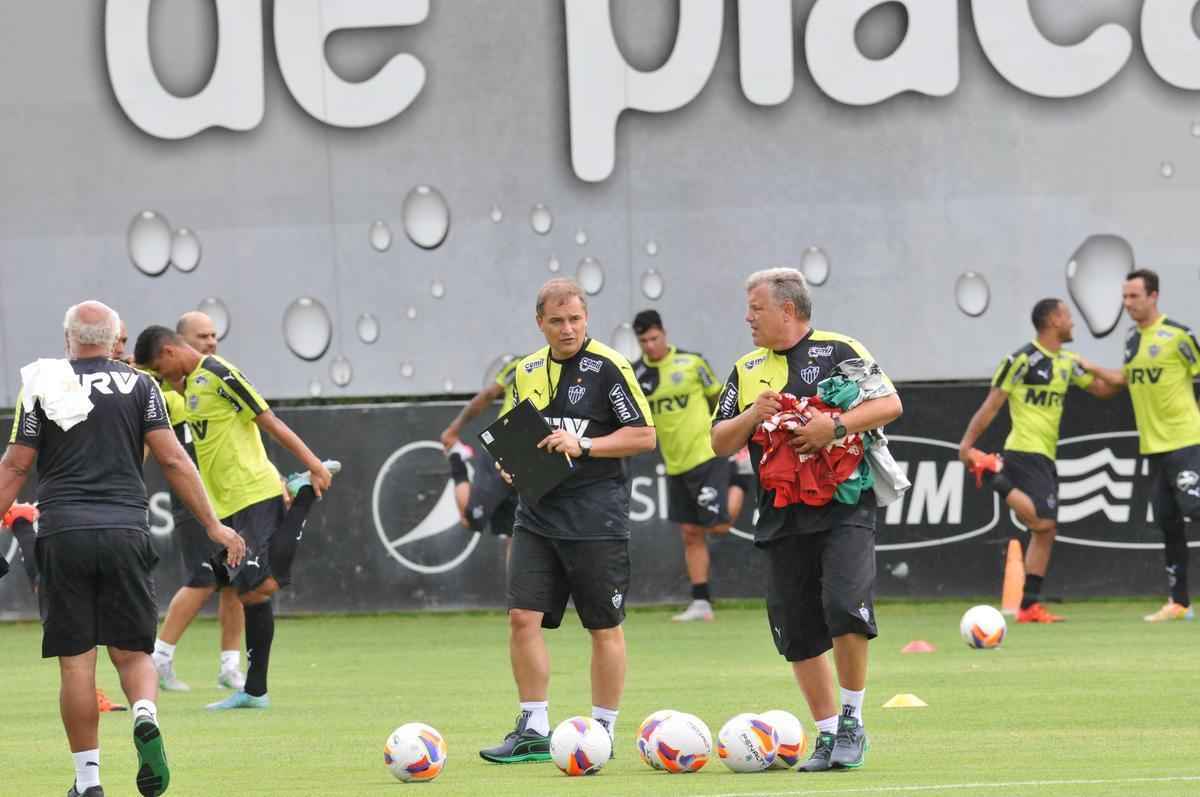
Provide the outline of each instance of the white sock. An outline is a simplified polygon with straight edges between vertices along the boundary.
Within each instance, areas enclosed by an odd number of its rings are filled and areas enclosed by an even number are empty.
[[[93,749],[73,753],[75,772],[75,783],[77,791],[82,792],[87,789],[101,784],[99,763],[100,759],[100,749]]]
[[[222,672],[239,669],[240,663],[240,650],[223,650],[220,654],[220,666]]]
[[[176,645],[166,643],[160,639],[156,639],[155,643],[153,656],[155,659],[169,662],[172,661]]]
[[[132,711],[134,722],[138,722],[139,717],[146,715],[157,725],[157,709],[154,702],[146,699],[142,699],[135,702],[132,707]]]
[[[865,694],[865,690],[857,691],[841,688],[842,715],[853,716],[862,725],[862,708]]]
[[[838,715],[833,716],[825,719],[815,721],[816,723],[818,733],[836,734],[838,729]]]
[[[614,737],[615,733],[615,727],[619,710],[609,709],[597,706],[592,706],[592,715],[593,719],[603,721],[609,731],[610,737]]]
[[[527,713],[526,727],[544,735],[549,735],[550,731],[548,712],[548,701],[520,702],[520,708],[522,712]]]

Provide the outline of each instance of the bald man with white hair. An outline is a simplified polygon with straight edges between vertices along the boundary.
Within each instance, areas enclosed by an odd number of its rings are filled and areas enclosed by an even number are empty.
[[[150,538],[142,463],[145,446],[154,455],[171,485],[201,521],[211,539],[224,547],[230,560],[242,560],[246,544],[236,532],[219,522],[196,469],[171,430],[164,400],[154,380],[111,357],[121,326],[118,313],[96,300],[69,307],[63,322],[69,360],[41,361],[24,379],[8,447],[0,461],[0,507],[10,504],[37,463],[39,599],[43,610],[43,657],[60,659],[60,709],[75,767],[75,777],[67,797],[101,797],[98,715],[95,688],[96,647],[105,645],[133,709],[133,739],[138,758],[136,788],[145,797],[160,795],[168,789],[170,774],[157,717],[157,677],[151,658],[157,614],[152,568],[158,560]],[[73,371],[77,382],[62,378]]]

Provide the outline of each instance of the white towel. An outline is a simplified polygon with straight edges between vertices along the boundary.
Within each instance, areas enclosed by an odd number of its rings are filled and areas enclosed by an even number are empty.
[[[47,418],[66,431],[86,419],[94,406],[68,360],[60,359],[41,358],[21,368],[22,386],[22,402],[25,413],[33,412],[36,404],[40,403]]]

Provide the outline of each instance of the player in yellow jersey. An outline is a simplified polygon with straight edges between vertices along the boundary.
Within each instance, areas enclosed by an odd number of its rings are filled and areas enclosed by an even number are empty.
[[[332,477],[328,469],[284,422],[279,419],[235,366],[217,355],[201,355],[172,329],[152,325],[138,336],[134,358],[169,382],[182,382],[184,401],[202,479],[219,516],[246,539],[247,555],[238,568],[214,560],[218,586],[229,584],[237,587],[245,612],[246,643],[249,665],[244,688],[209,709],[267,708],[267,674],[274,631],[271,595],[291,577],[279,563],[289,563],[297,540],[277,533],[284,518],[283,485],[262,444],[263,429],[307,467],[312,487],[318,497],[329,487]]]
[[[960,444],[960,459],[981,477],[985,477],[1031,533],[1025,559],[1026,580],[1017,620],[1022,623],[1052,623],[1064,619],[1047,611],[1040,597],[1056,534],[1058,483],[1055,461],[1065,397],[1071,385],[1103,398],[1112,395],[1114,390],[1087,371],[1078,355],[1063,348],[1063,344],[1073,341],[1073,318],[1067,305],[1058,298],[1046,298],[1036,303],[1031,314],[1037,338],[1003,359],[994,374],[988,395],[969,423]],[[986,454],[973,447],[1006,402],[1013,423],[1001,456]]]
[[[1164,316],[1158,309],[1159,281],[1157,273],[1146,268],[1129,272],[1123,287],[1123,306],[1135,325],[1126,336],[1123,370],[1092,367],[1097,376],[1115,387],[1128,387],[1139,434],[1139,453],[1149,461],[1152,482],[1151,499],[1154,516],[1163,533],[1169,598],[1163,607],[1143,618],[1147,621],[1192,620],[1195,616],[1188,589],[1188,551],[1186,522],[1200,520],[1200,409],[1197,405],[1193,380],[1200,374],[1200,346],[1189,328]]]
[[[706,533],[726,533],[741,510],[744,494],[743,488],[731,482],[735,466],[728,458],[716,456],[710,443],[711,415],[722,387],[706,360],[700,355],[669,345],[660,314],[653,309],[637,313],[632,325],[644,356],[634,363],[634,371],[654,416],[660,449],[667,474],[668,496],[668,519],[680,524],[687,572],[692,590],[690,606],[671,619],[678,622],[714,619],[709,584],[710,562]]]
[[[455,484],[455,499],[464,526],[475,531],[481,531],[487,526],[505,541],[506,556],[515,518],[517,496],[512,487],[502,480],[490,455],[482,448],[477,452],[460,440],[462,428],[497,400],[503,399],[499,415],[505,415],[514,405],[515,371],[522,357],[511,357],[500,370],[495,379],[474,396],[442,433],[440,439],[448,455],[452,478]],[[469,476],[466,462],[474,457],[474,476]]]

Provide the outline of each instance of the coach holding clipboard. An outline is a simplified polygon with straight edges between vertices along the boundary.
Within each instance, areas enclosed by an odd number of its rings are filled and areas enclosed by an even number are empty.
[[[479,751],[482,758],[497,763],[549,760],[550,721],[548,711],[549,657],[541,629],[560,626],[568,598],[573,598],[581,623],[592,637],[592,715],[613,733],[625,679],[626,653],[622,627],[629,580],[629,494],[620,459],[655,449],[656,437],[647,402],[627,360],[616,351],[587,337],[587,307],[583,292],[572,279],[550,279],[537,296],[536,323],[549,344],[523,359],[516,371],[516,400],[530,400],[555,430],[538,445],[572,461],[571,475],[533,503],[520,498],[510,556],[507,594],[511,661],[521,707],[515,726],[498,746]]]

